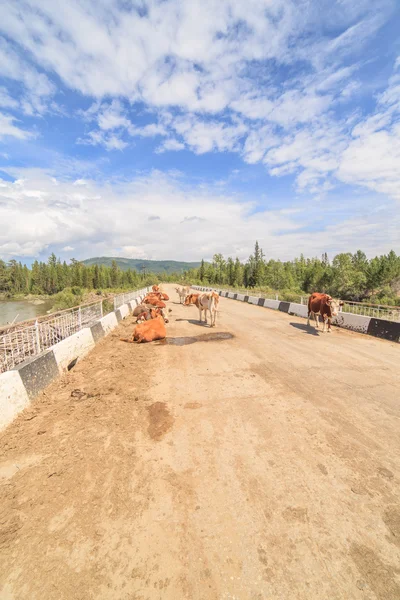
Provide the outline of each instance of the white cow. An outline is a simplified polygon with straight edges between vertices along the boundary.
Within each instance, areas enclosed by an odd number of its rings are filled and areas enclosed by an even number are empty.
[[[206,292],[208,293],[196,294],[190,294],[186,297],[185,302],[186,307],[191,304],[196,305],[199,310],[199,321],[202,322],[202,313],[204,310],[205,316],[205,324],[207,324],[207,311],[211,312],[210,313],[210,327],[214,327],[216,324],[216,314],[218,310],[219,300],[219,296],[217,292]]]
[[[190,290],[190,289],[182,287],[183,288],[177,287],[175,288],[180,300],[180,303],[184,303],[186,297]]]

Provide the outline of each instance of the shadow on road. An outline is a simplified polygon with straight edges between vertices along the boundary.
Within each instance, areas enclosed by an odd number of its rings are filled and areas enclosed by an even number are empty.
[[[185,322],[202,327],[210,327],[209,322],[207,325],[203,322],[200,323],[198,320],[188,319],[178,318],[180,319],[176,319],[176,322],[184,321]]]
[[[290,324],[291,326],[304,332],[305,333],[316,336],[319,336],[319,332],[314,327],[310,325],[302,324],[291,322]]]

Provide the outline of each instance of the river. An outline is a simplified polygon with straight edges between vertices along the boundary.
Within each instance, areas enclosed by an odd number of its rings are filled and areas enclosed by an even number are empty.
[[[38,316],[44,315],[51,309],[53,302],[52,300],[47,300],[40,304],[35,304],[34,301],[20,300],[0,300],[0,327],[12,322],[16,316],[16,322],[32,319]]]

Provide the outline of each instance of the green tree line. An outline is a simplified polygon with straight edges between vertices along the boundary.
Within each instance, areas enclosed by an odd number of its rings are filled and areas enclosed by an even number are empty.
[[[307,294],[317,291],[324,292],[343,299],[395,305],[400,305],[400,257],[392,250],[387,254],[368,259],[365,253],[360,250],[354,253],[339,253],[331,261],[325,252],[320,258],[305,258],[302,254],[293,260],[285,261],[268,259],[256,241],[254,251],[245,263],[236,258],[225,258],[220,254],[215,254],[211,263],[207,263],[203,260],[199,268],[185,272],[184,277],[188,281],[214,285],[218,284],[233,287],[258,288],[285,292],[289,299],[290,294]]]
[[[121,271],[114,260],[111,267],[95,265],[87,266],[74,259],[68,264],[59,260],[53,253],[46,262],[35,261],[30,268],[15,260],[6,263],[0,259],[0,292],[8,296],[33,294],[38,295],[54,295],[68,288],[104,290],[111,289],[134,289],[154,282],[154,274],[143,275],[133,270]]]
[[[141,274],[134,270],[121,271],[114,260],[111,267],[96,265],[87,266],[73,258],[69,264],[60,261],[53,253],[46,262],[35,261],[30,268],[15,260],[7,262],[0,260],[0,293],[10,296],[34,294],[56,295],[66,289],[109,290],[137,288],[161,281],[196,283],[234,287],[257,288],[282,292],[289,300],[291,295],[307,294],[316,291],[324,292],[343,299],[396,305],[400,305],[400,257],[392,250],[387,254],[368,259],[361,249],[354,253],[339,253],[331,261],[325,252],[321,258],[306,258],[302,255],[290,261],[268,259],[256,241],[254,251],[245,263],[236,258],[225,258],[220,254],[215,254],[211,263],[202,261],[200,267],[177,274]]]

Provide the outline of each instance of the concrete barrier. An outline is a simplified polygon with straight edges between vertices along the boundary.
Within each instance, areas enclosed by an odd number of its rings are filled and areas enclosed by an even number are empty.
[[[74,361],[85,356],[95,345],[95,341],[90,328],[86,328],[63,340],[52,347],[53,352],[60,372],[63,372]]]
[[[27,392],[18,371],[13,370],[1,374],[0,379],[0,430],[6,427],[30,402]]]
[[[368,328],[370,320],[370,317],[348,313],[339,313],[338,316],[332,319],[332,324],[336,325],[340,327],[366,334],[368,333]]]
[[[281,301],[269,299],[264,299],[264,307],[276,310],[279,308],[280,302]]]
[[[349,313],[339,313],[338,316],[332,319],[332,324],[343,328],[395,342],[400,342],[400,323]],[[308,307],[305,305],[283,301],[256,297],[230,292],[223,290],[216,290],[221,296],[276,310],[301,317],[308,318]],[[214,288],[200,288],[197,286],[193,286],[196,290],[204,289],[211,290]]]
[[[289,311],[289,314],[307,318],[308,316],[308,307],[304,305],[295,303],[290,303]]]
[[[111,312],[100,320],[100,322],[103,328],[106,335],[115,328],[117,327],[118,323],[117,317],[115,313],[116,312]]]
[[[95,345],[99,341],[115,328],[120,320],[126,318],[137,304],[140,304],[144,297],[143,295],[128,304],[121,305],[115,312],[110,313],[92,325],[59,342],[43,353],[20,364],[15,368],[0,375],[0,430],[4,428],[44,389],[63,372],[73,367],[77,361],[87,355]]]

